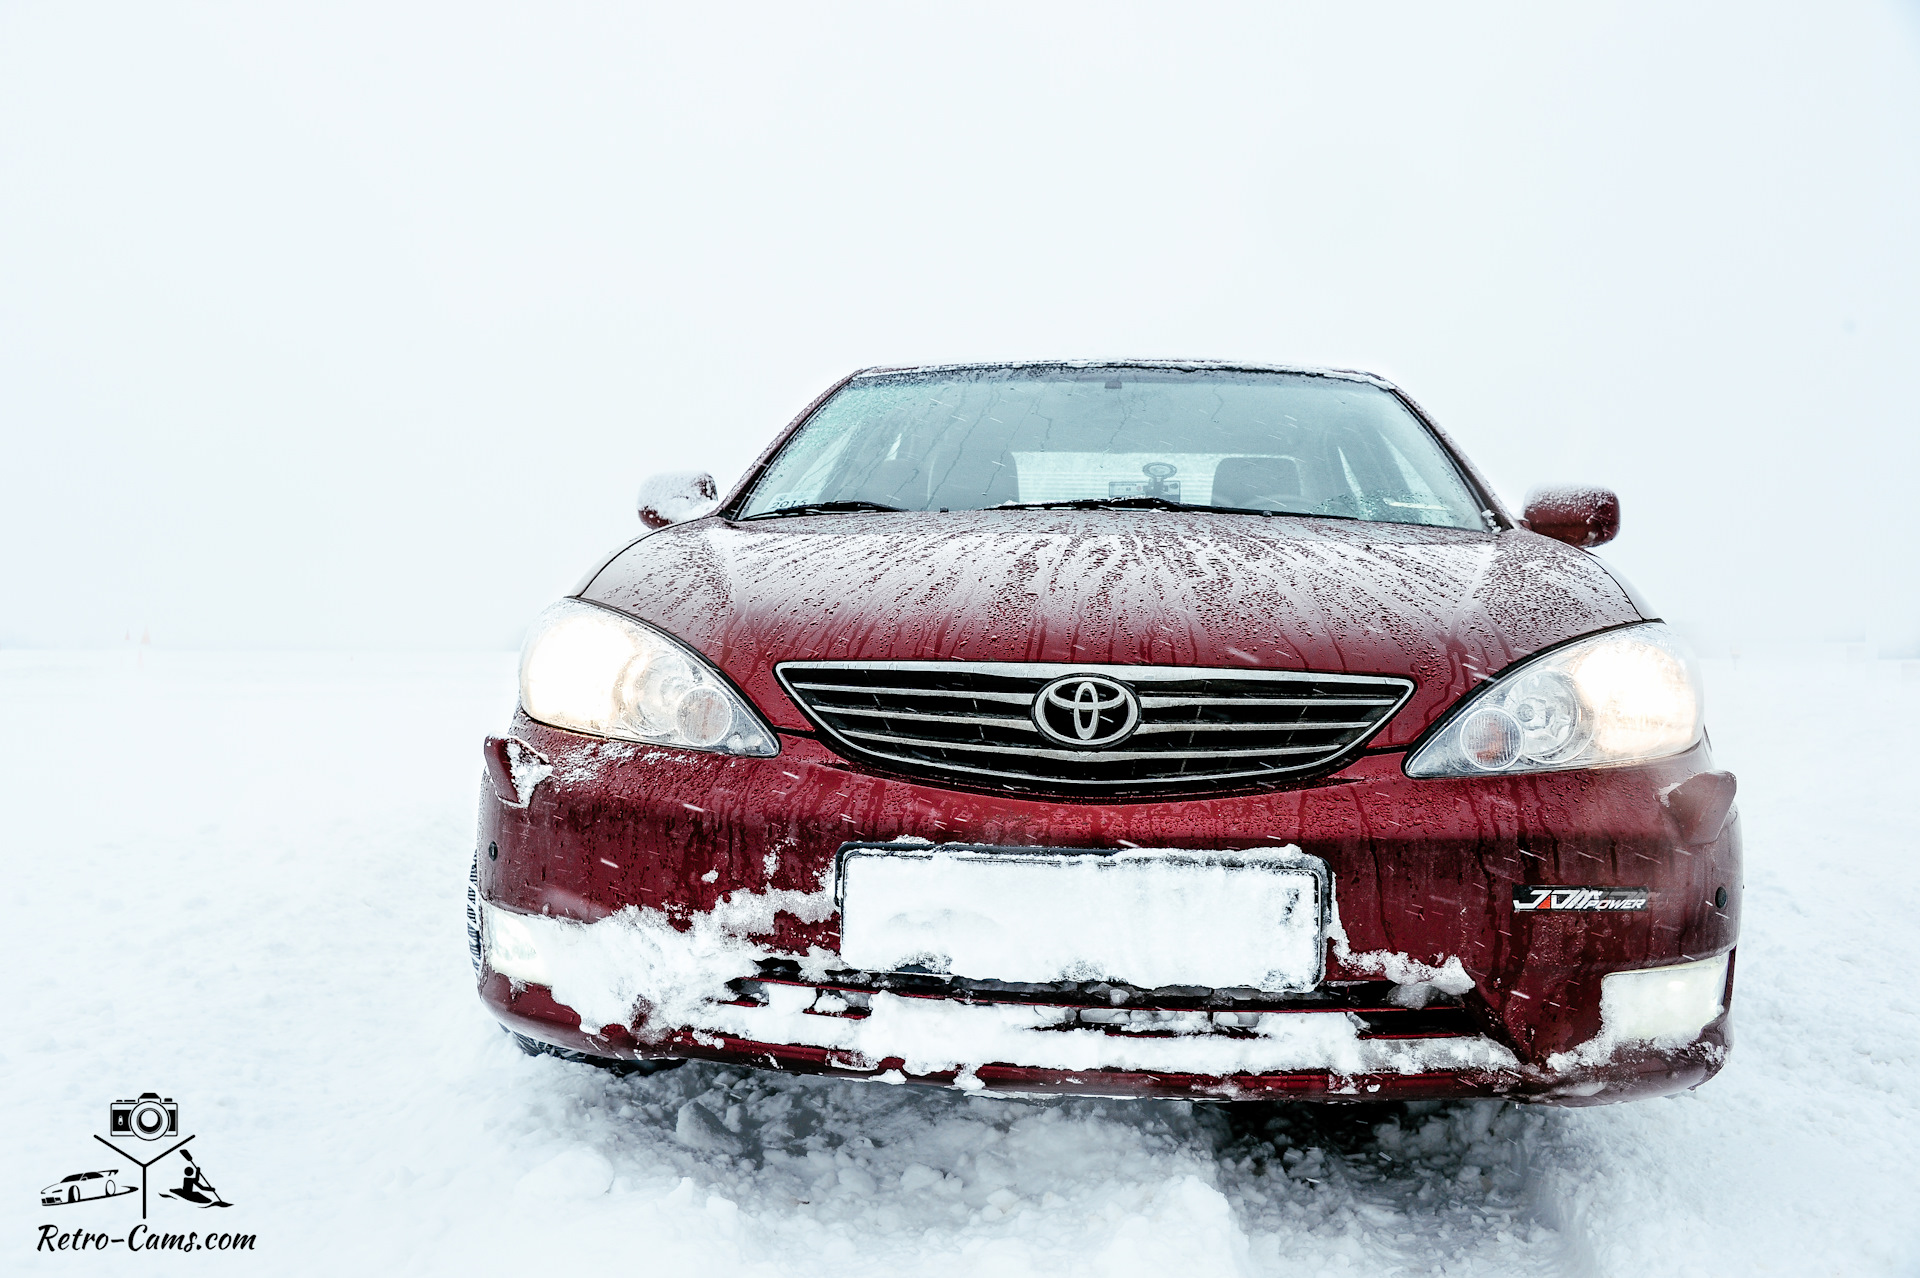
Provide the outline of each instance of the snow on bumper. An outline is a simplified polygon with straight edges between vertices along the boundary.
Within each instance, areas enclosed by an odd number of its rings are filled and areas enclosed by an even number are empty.
[[[765,899],[739,893],[742,906],[700,917],[689,931],[676,930],[663,915],[628,909],[593,924],[517,914],[487,905],[484,911],[488,966],[517,986],[543,986],[557,1003],[577,1013],[587,1036],[658,1041],[671,1035],[718,1047],[726,1040],[827,1049],[843,1061],[875,1069],[894,1061],[905,1077],[955,1075],[965,1087],[983,1064],[1007,1064],[1039,1070],[1191,1074],[1215,1077],[1282,1072],[1317,1072],[1343,1076],[1513,1070],[1520,1064],[1508,1049],[1485,1037],[1401,1040],[1363,1038],[1353,1019],[1338,1012],[1237,1014],[1233,1033],[1221,1033],[1205,1013],[1164,1023],[1172,1032],[1144,1036],[1079,1025],[1077,1008],[1019,1003],[982,1004],[874,993],[860,1018],[818,1014],[812,987],[769,984],[761,1006],[734,1002],[726,982],[754,977],[763,954],[725,928],[729,917],[771,909]],[[834,958],[821,951],[809,963],[823,974]],[[781,908],[805,909],[813,902],[792,899]]]

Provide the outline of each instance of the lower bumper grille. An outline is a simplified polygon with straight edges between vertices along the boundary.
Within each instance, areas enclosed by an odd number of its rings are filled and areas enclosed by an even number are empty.
[[[1393,1003],[1394,983],[1386,981],[1327,982],[1312,993],[1282,997],[1239,997],[1228,991],[1141,990],[1102,984],[1031,985],[925,977],[909,974],[837,973],[827,980],[803,980],[797,964],[783,960],[762,961],[758,977],[730,981],[729,989],[741,1004],[757,1004],[765,1000],[767,984],[817,991],[810,1012],[863,1019],[873,993],[978,1004],[1027,1004],[1074,1010],[1078,1014],[1058,1026],[1063,1029],[1096,1029],[1132,1035],[1256,1034],[1260,1017],[1278,1014],[1345,1014],[1355,1019],[1361,1039],[1469,1038],[1485,1032],[1480,1016],[1462,1000],[1440,994],[1418,1009]]]

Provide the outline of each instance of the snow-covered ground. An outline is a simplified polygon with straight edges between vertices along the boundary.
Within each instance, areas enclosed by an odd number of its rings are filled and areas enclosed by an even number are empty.
[[[0,1069],[11,1110],[0,1131],[0,1272],[149,1270],[168,1256],[35,1254],[43,1222],[126,1234],[137,1199],[42,1209],[40,1186],[113,1161],[94,1141],[110,1100],[151,1090],[175,1098],[204,1170],[234,1207],[203,1212],[156,1199],[153,1227],[254,1232],[255,1252],[172,1263],[269,1274],[699,1272],[754,1274],[1875,1274],[1920,1272],[1920,996],[1916,996],[1920,671],[1913,662],[1709,662],[1710,719],[1720,760],[1739,774],[1749,869],[1733,1057],[1719,1079],[1685,1098],[1572,1112],[1482,1103],[1382,1112],[1303,1109],[1233,1117],[1180,1103],[1017,1102],[863,1083],[784,1078],[699,1065],[628,1081],[514,1051],[472,997],[461,896],[480,774],[478,738],[509,710],[511,657],[0,653],[0,950],[10,971]]]

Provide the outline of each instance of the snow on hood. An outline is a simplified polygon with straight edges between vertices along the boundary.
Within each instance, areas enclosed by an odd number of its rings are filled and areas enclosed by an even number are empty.
[[[711,517],[639,539],[606,565],[580,594],[667,630],[717,662],[780,728],[809,726],[773,678],[774,663],[789,660],[979,660],[1191,665],[1409,675],[1419,690],[1375,744],[1405,745],[1464,691],[1525,655],[1584,633],[1644,619],[1621,584],[1592,556],[1522,529],[1490,533],[1355,521],[1159,511],[981,511],[809,516],[734,523]]]

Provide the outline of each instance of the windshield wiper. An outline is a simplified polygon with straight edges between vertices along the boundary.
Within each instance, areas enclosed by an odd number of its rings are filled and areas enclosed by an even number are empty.
[[[1074,499],[1038,502],[1007,502],[985,510],[1163,510],[1260,516],[1287,515],[1337,519],[1353,519],[1357,516],[1246,507],[1184,503],[1153,495],[1134,495],[1122,497]],[[742,516],[741,521],[793,516],[869,512],[896,513],[926,513],[864,500],[838,500],[794,505]]]
[[[1027,509],[1089,510],[1096,509],[1132,509],[1173,510],[1209,513],[1223,513],[1262,516],[1280,514],[1300,515],[1308,512],[1248,507],[1184,503],[1153,495],[1137,495],[1122,497],[1076,499],[1044,502],[1007,503],[991,508],[996,510]],[[1353,518],[1349,516],[1315,514],[1319,518]]]
[[[744,516],[747,520],[789,516],[857,512],[877,512],[906,513],[902,508],[864,500],[837,500],[828,502],[810,503],[779,508]]]
[[[1126,497],[1091,498],[1036,502],[1008,502],[992,508],[998,510],[1035,509],[1089,510],[1094,509],[1209,509],[1205,507],[1190,506],[1158,496],[1146,495],[1124,496]]]

